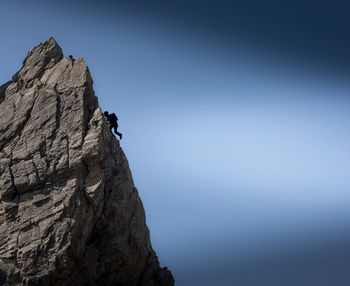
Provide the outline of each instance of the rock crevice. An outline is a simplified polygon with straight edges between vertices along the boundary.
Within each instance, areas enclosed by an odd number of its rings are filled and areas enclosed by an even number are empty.
[[[112,136],[93,90],[93,81],[88,68],[83,59],[72,60],[63,56],[62,48],[51,38],[32,49],[24,61],[22,67],[9,82],[0,87],[0,285],[89,285],[166,286],[175,284],[172,275],[166,268],[161,268],[151,244],[143,207],[133,181],[126,157],[116,138]]]

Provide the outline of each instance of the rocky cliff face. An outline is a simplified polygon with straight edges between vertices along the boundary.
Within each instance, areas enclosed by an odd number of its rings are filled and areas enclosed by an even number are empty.
[[[94,94],[91,75],[83,59],[72,60],[64,57],[61,49],[51,37],[30,51],[21,68],[11,81],[0,86],[0,285],[147,285],[166,286],[174,284],[171,273],[165,268],[160,268],[156,255],[151,246],[149,232],[145,222],[144,210],[129,169],[127,160],[116,138],[112,136]]]

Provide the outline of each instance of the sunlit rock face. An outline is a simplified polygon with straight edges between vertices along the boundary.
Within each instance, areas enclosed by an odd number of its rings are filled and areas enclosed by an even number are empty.
[[[0,87],[0,285],[154,285],[165,286],[175,284],[172,275],[166,268],[160,268],[156,255],[152,248],[142,203],[134,184],[127,160],[116,138],[112,135],[94,94],[92,77],[84,60],[64,57],[61,49],[51,37],[30,51],[19,72],[14,75],[12,80]]]

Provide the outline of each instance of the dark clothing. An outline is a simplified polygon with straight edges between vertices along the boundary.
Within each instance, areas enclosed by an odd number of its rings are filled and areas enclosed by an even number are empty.
[[[109,121],[112,123],[110,124],[116,125],[118,126],[117,122],[118,120],[117,115],[116,117],[115,113],[110,114],[108,115]]]
[[[114,133],[119,136],[120,139],[122,139],[122,133],[118,132],[117,130],[117,126],[114,126],[114,128],[111,124],[110,126],[110,130],[112,133],[112,129],[114,129]]]
[[[110,114],[106,111],[105,110],[104,114],[106,117],[109,123],[111,133],[113,128],[115,134],[119,136],[120,139],[122,139],[122,135],[121,133],[117,131],[118,125],[118,119],[115,113]]]

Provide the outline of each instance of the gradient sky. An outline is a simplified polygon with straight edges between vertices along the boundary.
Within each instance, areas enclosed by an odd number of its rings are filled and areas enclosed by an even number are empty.
[[[276,1],[266,1],[262,7],[257,1],[214,2],[180,1],[170,7],[155,0],[146,5],[136,2],[131,5],[123,1],[30,1],[6,0],[0,2],[0,30],[3,41],[0,47],[0,82],[6,82],[18,70],[29,48],[53,35],[67,54],[85,58],[93,75],[95,91],[103,110],[116,111],[123,134],[122,146],[126,153],[138,188],[145,207],[153,244],[162,264],[171,268],[179,286],[207,285],[272,286],[349,285],[350,247],[350,175],[350,85],[348,78],[349,49],[349,19],[344,16],[345,7],[320,1],[287,1],[284,8]]]

